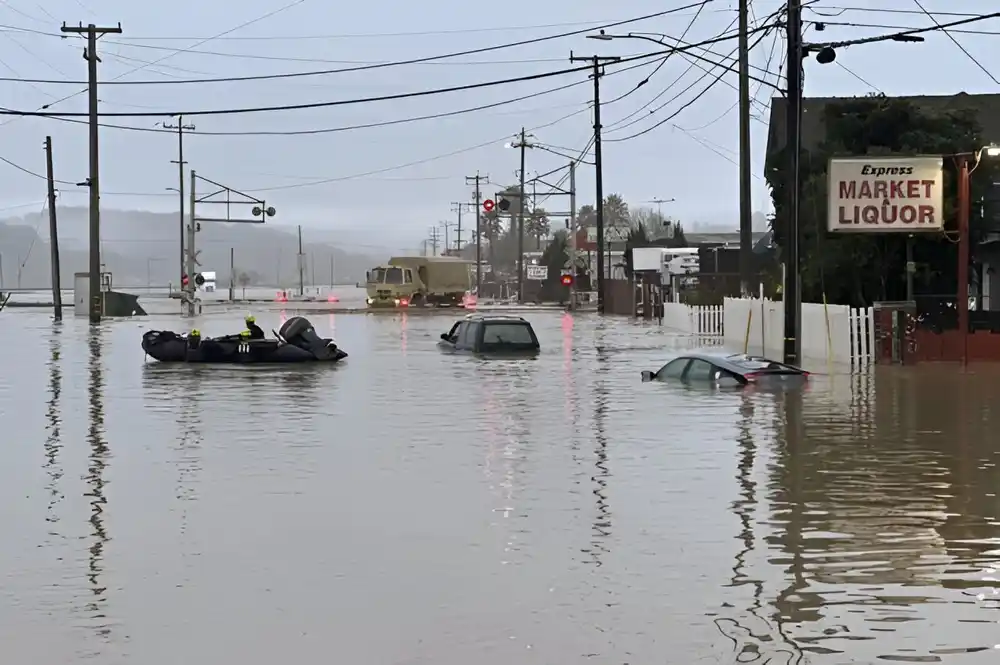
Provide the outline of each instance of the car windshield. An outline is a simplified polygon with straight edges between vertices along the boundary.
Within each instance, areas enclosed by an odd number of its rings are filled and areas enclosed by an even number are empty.
[[[396,285],[403,284],[403,269],[396,267],[390,267],[386,268],[377,268],[368,273],[368,281],[371,283],[380,283]]]
[[[482,341],[483,345],[534,345],[535,341],[529,324],[521,322],[491,322],[485,325]]]

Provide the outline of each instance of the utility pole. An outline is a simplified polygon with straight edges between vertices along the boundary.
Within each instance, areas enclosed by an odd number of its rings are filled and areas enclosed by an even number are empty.
[[[517,249],[518,255],[517,259],[518,275],[517,283],[518,287],[518,302],[523,304],[524,298],[524,228],[525,206],[525,189],[526,149],[533,146],[527,142],[526,130],[522,127],[518,142],[511,147],[520,148],[519,193],[519,204],[517,228]]]
[[[601,67],[603,63],[621,61],[620,57],[603,57],[595,55],[588,57],[575,57],[571,51],[570,62],[591,62],[593,69],[592,77],[594,82],[594,146],[596,215],[597,283],[598,313],[604,314],[604,293],[605,289],[604,262],[605,243],[604,238],[603,185],[603,172],[602,153],[600,104],[600,88],[599,81],[602,74]]]
[[[570,221],[569,228],[570,232],[569,243],[569,256],[572,279],[570,286],[570,310],[575,311],[577,304],[577,278],[578,274],[577,265],[577,240],[576,209],[576,161],[570,161],[569,168],[570,212]]]
[[[83,54],[88,63],[89,135],[89,173],[88,184],[90,193],[89,266],[89,318],[92,323],[100,322],[103,312],[103,299],[101,289],[101,257],[99,167],[98,82],[98,70],[97,39],[107,34],[122,34],[121,24],[115,27],[98,27],[93,24],[70,27],[64,23],[60,32],[87,35],[87,46]]]
[[[453,210],[457,212],[456,247],[457,252],[460,254],[462,248],[461,244],[462,232],[462,213],[464,208],[469,205],[467,202],[452,202]]]
[[[738,48],[739,52],[739,192],[740,200],[740,249],[741,295],[748,298],[752,292],[752,265],[753,261],[752,248],[752,213],[751,163],[750,108],[749,46],[749,0],[739,0],[738,14],[739,28]]]
[[[234,247],[231,247],[230,252],[230,276],[229,299],[230,301],[234,301],[236,275],[235,274]]]
[[[335,258],[333,254],[331,254],[330,259],[330,282],[331,290],[335,285]]]
[[[188,237],[185,272],[188,277],[187,285],[184,289],[187,303],[187,314],[190,318],[195,316],[195,299],[197,286],[195,282],[195,265],[197,256],[196,241],[197,224],[195,220],[196,214],[195,208],[196,200],[196,172],[192,169],[190,173],[190,215],[188,229]]]
[[[58,321],[62,319],[61,283],[60,262],[57,223],[56,196],[51,136],[47,136],[45,140],[46,165],[48,186],[49,225],[50,239],[51,286],[53,299],[54,319]]]
[[[437,251],[439,243],[439,227],[431,227],[429,231],[430,235],[429,240],[431,245],[432,251],[432,256],[437,256]]]
[[[476,290],[477,298],[480,292],[482,279],[481,260],[481,214],[482,210],[481,189],[481,184],[489,184],[489,176],[481,176],[478,171],[475,176],[467,176],[465,180],[467,185],[474,184],[475,188],[474,196],[475,200],[474,202],[476,213]]]
[[[783,293],[784,319],[784,363],[799,365],[801,356],[801,300],[799,266],[800,222],[799,217],[801,184],[799,170],[800,157],[802,104],[802,71],[803,57],[801,10],[801,0],[787,0],[787,49],[786,148],[789,185],[786,217],[785,252],[785,283]]]
[[[297,257],[299,280],[299,295],[300,297],[304,296],[304,258],[302,242],[302,233],[301,224],[298,227],[298,253]]]
[[[449,251],[449,227],[452,226],[448,221],[442,221],[438,223],[444,230],[444,241],[442,255],[447,255]]]
[[[179,231],[180,253],[180,283],[182,283],[185,272],[184,245],[185,225],[185,175],[184,171],[186,162],[184,161],[183,142],[183,132],[186,130],[193,131],[196,129],[194,125],[184,125],[182,116],[178,116],[178,120],[177,125],[163,124],[163,128],[168,129],[176,129],[178,133],[178,159],[170,162],[178,164],[179,170],[179,182],[178,186],[179,198]]]

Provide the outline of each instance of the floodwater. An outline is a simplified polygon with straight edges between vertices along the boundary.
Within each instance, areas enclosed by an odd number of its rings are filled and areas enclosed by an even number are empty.
[[[545,351],[535,360],[489,361],[440,354],[434,343],[451,319],[439,316],[310,315],[320,332],[332,332],[351,357],[342,366],[301,369],[166,368],[144,363],[138,336],[148,327],[188,328],[192,323],[166,317],[108,323],[93,329],[75,318],[54,326],[43,312],[0,313],[4,344],[0,380],[0,652],[9,664],[327,663],[477,665],[761,663],[997,662],[999,526],[1000,373],[949,368],[878,372],[871,376],[817,376],[807,393],[719,393],[639,382],[639,374],[692,343],[639,323],[539,312],[532,315]],[[241,320],[215,316],[195,323],[208,336],[238,330]],[[279,325],[279,312],[257,314],[265,330]]]

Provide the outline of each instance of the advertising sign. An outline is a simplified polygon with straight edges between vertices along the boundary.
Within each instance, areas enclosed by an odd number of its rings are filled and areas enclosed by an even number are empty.
[[[526,278],[530,280],[545,280],[548,275],[548,270],[547,266],[542,266],[530,265],[526,267]]]
[[[859,157],[830,159],[828,173],[828,231],[840,233],[912,233],[941,231],[943,227],[943,159],[939,157]]]

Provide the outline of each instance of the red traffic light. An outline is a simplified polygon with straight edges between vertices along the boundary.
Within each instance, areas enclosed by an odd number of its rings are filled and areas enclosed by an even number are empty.
[[[563,274],[560,280],[562,285],[567,286],[572,285],[573,281],[573,276],[569,274]]]
[[[189,283],[189,278],[187,274],[183,274],[185,275],[182,275],[182,286],[186,287]]]
[[[490,199],[486,199],[482,204],[484,211],[488,212],[492,211],[495,206],[494,200]]]

